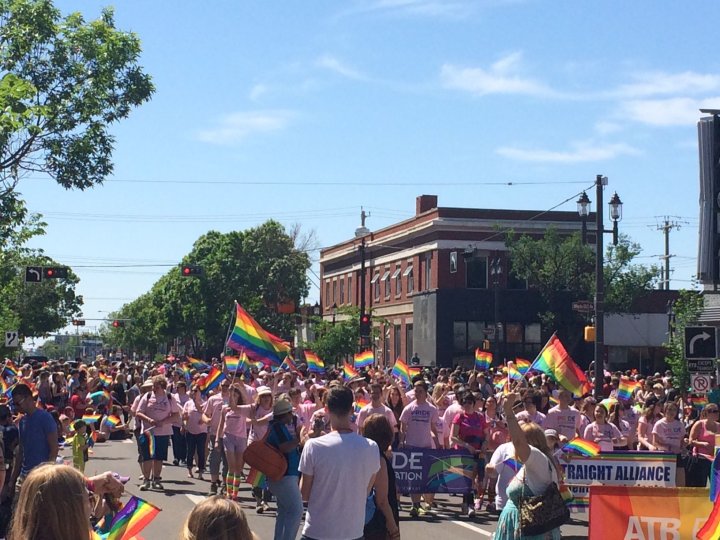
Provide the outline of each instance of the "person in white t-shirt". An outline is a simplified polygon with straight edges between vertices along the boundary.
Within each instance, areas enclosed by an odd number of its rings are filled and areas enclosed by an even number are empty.
[[[397,430],[395,423],[395,417],[391,409],[382,403],[383,393],[383,388],[381,384],[373,383],[370,387],[371,402],[360,409],[357,416],[356,421],[358,429],[361,430],[366,419],[373,414],[380,414],[386,417],[393,428],[393,433]]]
[[[578,435],[581,422],[581,414],[578,410],[568,407],[572,399],[572,394],[563,388],[558,395],[559,404],[549,410],[547,415],[543,424],[544,429],[555,429],[559,434],[570,440],[574,439]]]
[[[531,422],[543,427],[546,415],[538,411],[538,408],[541,404],[542,398],[540,394],[528,389],[523,399],[523,402],[525,410],[518,413],[517,416],[518,421]]]
[[[332,431],[328,434],[307,440],[300,459],[299,470],[302,474],[301,491],[303,500],[309,503],[301,538],[317,540],[351,540],[363,537],[365,520],[365,503],[380,468],[380,451],[376,443],[353,432],[350,426],[350,417],[353,412],[354,394],[347,387],[332,387],[326,400]]]

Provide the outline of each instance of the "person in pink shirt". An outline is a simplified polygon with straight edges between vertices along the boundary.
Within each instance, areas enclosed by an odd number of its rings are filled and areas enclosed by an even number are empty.
[[[256,440],[261,440],[265,435],[269,427],[269,423],[273,418],[273,391],[270,387],[264,386],[259,386],[257,390],[256,402],[250,416],[251,422],[251,428],[248,443],[249,444]],[[256,513],[264,513],[268,508],[267,502],[272,497],[267,487],[253,487],[252,491],[256,501]]]
[[[298,425],[302,428],[309,430],[311,425],[311,417],[318,407],[315,403],[302,403],[302,392],[300,387],[292,387],[288,393],[291,402],[293,407],[293,414],[295,414],[298,419]]]
[[[208,398],[204,405],[203,412],[206,417],[209,418],[208,428],[209,448],[209,466],[211,478],[210,495],[218,494],[218,490],[224,491],[225,483],[221,481],[220,472],[222,463],[222,478],[226,478],[228,473],[228,466],[222,441],[222,439],[217,439],[217,434],[223,406],[228,400],[230,381],[226,379],[221,382],[221,388],[220,392]]]
[[[418,380],[414,385],[415,400],[405,407],[400,417],[401,432],[400,439],[401,447],[433,448],[433,438],[437,444],[438,435],[437,431],[438,409],[427,401],[428,391],[428,384],[423,380]],[[420,502],[420,494],[412,493],[411,497],[413,504],[410,514],[411,517],[418,517],[426,514],[428,510],[421,507]],[[434,494],[422,494],[428,506],[432,504]]]
[[[161,483],[162,463],[167,459],[169,442],[173,423],[178,421],[180,413],[180,407],[172,395],[167,392],[167,379],[162,375],[158,375],[152,378],[153,387],[152,391],[142,397],[138,405],[136,417],[141,420],[141,428],[140,443],[142,451],[142,456],[144,483],[140,490],[145,491],[150,490],[152,478],[152,488],[159,490],[165,489]]]
[[[484,476],[486,442],[489,434],[489,430],[484,413],[476,412],[476,398],[472,392],[467,392],[462,399],[463,410],[454,417],[451,428],[450,441],[456,449],[464,449],[471,453],[475,460],[475,465],[470,492],[464,494],[461,512],[471,518],[479,511],[482,500],[482,487]]]
[[[578,435],[581,423],[581,413],[577,410],[569,407],[572,397],[572,393],[562,388],[558,394],[558,405],[550,409],[543,424],[543,429],[553,429],[568,440],[572,440]]]
[[[676,454],[677,458],[676,486],[680,487],[685,487],[685,473],[683,452],[688,442],[686,438],[686,430],[683,422],[678,419],[679,408],[675,402],[669,401],[664,405],[664,417],[655,423],[652,430],[653,442],[654,446],[659,450]]]
[[[368,404],[361,408],[357,416],[356,422],[359,430],[361,430],[366,419],[373,414],[381,414],[386,417],[393,428],[393,434],[396,430],[395,423],[396,425],[395,417],[391,409],[382,403],[383,395],[383,388],[381,384],[377,383],[370,384],[370,391],[371,403]]]
[[[189,478],[193,478],[193,461],[197,451],[198,461],[198,479],[202,480],[205,469],[205,453],[207,442],[207,434],[208,430],[207,425],[209,418],[202,413],[203,409],[202,395],[199,388],[195,385],[193,385],[189,396],[182,408],[182,421],[185,437],[187,452],[187,457],[186,462]]]
[[[232,386],[229,393],[229,404],[222,407],[222,412],[217,434],[217,440],[222,440],[228,464],[228,472],[226,478],[226,485],[227,495],[230,499],[237,500],[244,465],[243,454],[247,446],[247,420],[252,414],[255,405],[247,402],[247,396],[239,386]]]
[[[541,427],[543,427],[545,421],[546,415],[538,411],[538,407],[541,405],[542,399],[541,395],[531,390],[528,390],[523,398],[524,410],[516,414],[517,421],[531,422],[536,424]]]

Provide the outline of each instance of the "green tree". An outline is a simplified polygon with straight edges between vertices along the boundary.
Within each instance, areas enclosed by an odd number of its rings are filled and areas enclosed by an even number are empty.
[[[359,340],[359,307],[342,307],[337,310],[335,321],[328,321],[321,317],[312,317],[314,339],[310,342],[300,344],[303,348],[312,350],[324,361],[326,366],[341,365],[343,360],[350,357],[357,352]]]
[[[135,34],[115,29],[112,9],[104,9],[99,19],[87,22],[78,12],[63,17],[50,0],[0,0],[0,139],[0,195],[13,191],[24,173],[45,172],[64,187],[84,189],[102,182],[113,170],[111,159],[114,139],[108,130],[112,124],[128,116],[132,108],[146,102],[155,90],[150,78],[139,66],[140,42]]]
[[[691,290],[681,290],[679,297],[673,304],[674,317],[670,324],[670,331],[669,340],[664,345],[667,351],[666,360],[673,373],[673,385],[683,393],[687,392],[690,384],[690,375],[684,355],[684,327],[695,325],[702,311],[704,303],[703,297],[699,292]]]

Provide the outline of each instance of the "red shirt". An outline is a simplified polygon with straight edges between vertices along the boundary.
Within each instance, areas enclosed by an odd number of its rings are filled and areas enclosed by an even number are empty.
[[[463,441],[471,445],[477,450],[481,449],[483,443],[485,438],[485,434],[487,426],[485,415],[475,412],[469,415],[464,412],[459,412],[453,420],[453,425],[458,425],[458,437]]]
[[[70,406],[74,409],[75,419],[81,419],[84,414],[86,407],[87,407],[85,399],[75,393],[70,399]]]

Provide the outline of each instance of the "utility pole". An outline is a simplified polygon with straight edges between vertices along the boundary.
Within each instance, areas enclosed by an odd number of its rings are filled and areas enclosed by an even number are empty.
[[[655,230],[662,230],[664,234],[664,242],[665,246],[664,255],[659,258],[664,259],[664,275],[662,283],[665,286],[660,289],[670,290],[670,259],[673,255],[670,254],[669,240],[670,232],[673,228],[680,229],[680,222],[676,221],[670,221],[670,216],[664,216],[663,225],[658,225]]]
[[[361,206],[361,211],[360,215],[361,221],[361,226],[356,229],[355,233],[355,237],[361,240],[359,248],[360,254],[360,285],[359,289],[360,299],[359,298],[360,315],[361,321],[366,315],[366,294],[365,273],[366,251],[366,245],[365,241],[366,237],[370,232],[365,225],[365,221],[369,214],[368,215]],[[364,341],[361,327],[361,337],[360,350],[367,345]]]

